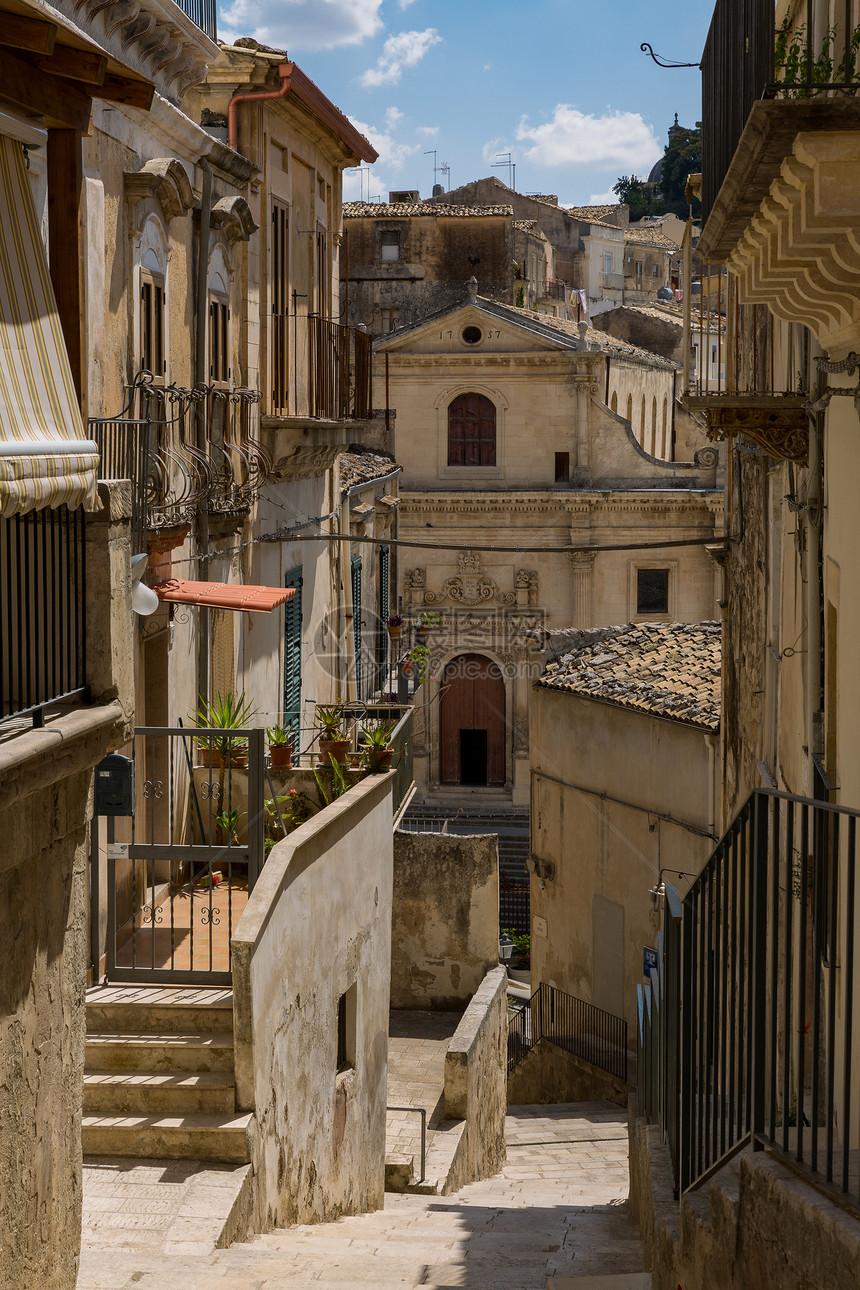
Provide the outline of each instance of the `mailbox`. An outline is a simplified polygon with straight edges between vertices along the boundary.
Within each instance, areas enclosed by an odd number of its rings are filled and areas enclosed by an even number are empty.
[[[95,814],[103,816],[132,816],[134,812],[134,761],[118,752],[105,757],[95,768],[94,807]]]

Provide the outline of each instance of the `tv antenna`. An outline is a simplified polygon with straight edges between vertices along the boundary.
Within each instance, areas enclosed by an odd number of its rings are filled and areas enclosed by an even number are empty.
[[[509,173],[509,187],[515,191],[516,187],[515,181],[516,171],[516,163],[513,162],[510,150],[509,152],[496,154],[496,156],[504,160],[492,164],[491,168],[507,168]]]
[[[432,155],[434,159],[433,170],[433,186],[435,187],[438,181],[437,178],[438,174],[445,173],[445,163],[441,167],[437,163],[437,149],[424,151],[424,155]]]

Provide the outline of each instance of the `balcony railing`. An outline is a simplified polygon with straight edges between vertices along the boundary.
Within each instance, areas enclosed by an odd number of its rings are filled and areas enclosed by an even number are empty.
[[[253,391],[203,387],[192,390],[154,385],[148,373],[141,373],[132,387],[129,404],[121,416],[107,419],[90,418],[90,433],[100,447],[100,478],[130,479],[132,483],[132,523],[134,550],[143,550],[143,532],[192,522],[197,507],[205,500],[213,514],[228,515],[247,511],[272,468],[269,454],[259,443],[251,420],[259,397]]]
[[[217,38],[216,5],[214,0],[176,0],[179,9],[184,13],[214,42]]]
[[[538,292],[538,298],[565,302],[569,300],[571,289],[564,280],[550,279],[544,283]]]
[[[702,202],[704,218],[708,216],[725,178],[754,102],[763,98],[801,99],[824,95],[842,96],[855,94],[860,86],[860,41],[854,20],[852,0],[838,0],[833,10],[828,0],[802,0],[794,15],[775,33],[773,0],[717,0],[702,60],[703,122],[702,151],[703,165]]]
[[[601,282],[604,289],[623,290],[625,283],[625,277],[623,273],[609,273],[603,272]]]
[[[682,1191],[705,1182],[741,1148],[767,1146],[845,1202],[860,1205],[855,1146],[860,1120],[854,1049],[860,1030],[860,991],[855,991],[855,920],[857,811],[774,791],[753,792],[682,902],[667,890],[667,911],[658,949],[658,965],[639,994],[639,1111],[660,1126],[669,1151],[676,1188]]]
[[[548,1043],[575,1055],[584,1061],[626,1083],[628,1067],[627,1038],[627,1024],[625,1020],[566,993],[542,981],[528,1003],[521,1008],[509,1029],[508,1066],[509,1073],[540,1043]]]
[[[86,693],[85,622],[85,518],[82,510],[63,507],[48,508],[0,520],[0,722],[14,716],[31,715],[34,725],[42,725],[42,709],[51,703],[82,696]]]
[[[357,329],[345,327],[317,315],[273,316],[272,337],[272,415],[327,420],[365,420],[372,415],[371,336]]]

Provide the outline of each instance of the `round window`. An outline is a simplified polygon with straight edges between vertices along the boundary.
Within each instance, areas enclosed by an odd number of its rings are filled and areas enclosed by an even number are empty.
[[[462,334],[462,339],[466,344],[473,345],[477,344],[482,340],[483,334],[480,328],[473,325],[464,328]]]

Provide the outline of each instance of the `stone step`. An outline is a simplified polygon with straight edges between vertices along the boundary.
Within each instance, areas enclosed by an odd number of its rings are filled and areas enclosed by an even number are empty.
[[[180,1071],[212,1072],[233,1070],[233,1032],[173,1033],[131,1032],[87,1033],[85,1070],[120,1070],[161,1072]]]
[[[82,1119],[82,1147],[85,1156],[206,1160],[242,1164],[250,1161],[249,1129],[253,1121],[253,1114],[229,1115],[205,1114],[173,1115],[110,1115],[85,1113]]]
[[[115,1033],[133,1031],[156,1033],[192,1033],[233,1031],[233,1009],[232,990],[212,988],[136,986],[91,986],[86,995],[87,1031],[95,1033],[102,1032]]]
[[[546,1283],[546,1290],[651,1290],[652,1284],[651,1274],[644,1273],[628,1273],[578,1277],[550,1277]]]
[[[103,1069],[86,1071],[84,1077],[83,1109],[85,1113],[110,1113],[115,1115],[164,1113],[189,1114],[197,1112],[231,1114],[235,1108],[235,1086],[230,1072],[156,1072],[145,1070],[122,1071]]]

